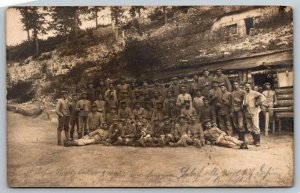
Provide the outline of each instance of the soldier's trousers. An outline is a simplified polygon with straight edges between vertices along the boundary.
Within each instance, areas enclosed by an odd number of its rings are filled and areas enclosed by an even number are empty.
[[[87,118],[89,117],[85,116],[79,116],[79,126],[78,133],[81,137],[83,135],[81,134],[86,135],[87,133]]]
[[[70,119],[70,127],[71,125],[70,132],[70,136],[73,140],[73,136],[75,129],[75,125],[78,133],[79,129],[79,120],[78,116],[71,116]]]
[[[182,135],[177,143],[178,145],[187,146],[189,142],[190,144],[192,142],[192,140],[189,136],[185,134],[186,135]]]
[[[230,116],[229,114],[223,115],[218,114],[218,118],[219,128],[225,132],[229,135],[231,136],[233,132],[232,125],[231,126]]]
[[[240,147],[243,142],[244,141],[241,141],[233,137],[229,136],[224,136],[217,145],[218,145],[231,148],[240,148]]]
[[[260,134],[259,121],[259,113],[250,114],[249,112],[246,112],[245,115],[247,128],[251,133]]]
[[[70,116],[59,116],[58,119],[57,137],[59,145],[61,142],[61,132],[63,129],[65,133],[65,137],[68,141],[69,137],[69,124]]]
[[[245,131],[244,122],[244,115],[243,111],[235,111],[237,112],[233,112],[232,115],[232,119],[235,129],[238,129],[240,132],[244,132]]]

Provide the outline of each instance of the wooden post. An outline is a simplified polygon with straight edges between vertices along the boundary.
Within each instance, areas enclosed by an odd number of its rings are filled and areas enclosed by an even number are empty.
[[[269,112],[267,109],[265,112],[265,136],[268,136],[269,122]]]

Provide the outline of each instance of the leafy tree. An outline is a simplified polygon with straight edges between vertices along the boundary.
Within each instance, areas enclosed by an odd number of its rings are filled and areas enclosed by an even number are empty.
[[[32,6],[30,7],[18,7],[17,9],[19,10],[22,17],[21,16],[21,21],[23,24],[23,29],[27,31],[27,34],[28,42],[30,42],[30,31],[32,31],[33,38],[35,43],[36,53],[36,55],[39,55],[39,42],[38,35],[47,33],[45,25],[46,23],[45,16],[46,18],[47,13],[43,12],[40,8]]]
[[[81,21],[79,17],[79,7],[51,7],[49,11],[51,12],[51,16],[53,20],[50,24],[50,29],[51,29],[55,30],[57,34],[65,36],[69,35],[72,33],[74,33],[76,38],[78,36],[79,26],[80,24],[81,26]]]
[[[98,13],[102,10],[106,8],[103,6],[94,6],[92,7],[81,7],[80,10],[81,13],[87,16],[86,20],[90,21],[95,20],[96,30],[98,27]]]
[[[111,18],[112,26],[114,27],[115,31],[115,37],[117,40],[118,36],[118,28],[120,27],[122,16],[123,18],[123,14],[125,10],[120,6],[111,6],[110,8],[111,14]]]

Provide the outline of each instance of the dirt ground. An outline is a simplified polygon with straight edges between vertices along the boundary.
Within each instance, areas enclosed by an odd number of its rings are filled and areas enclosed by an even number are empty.
[[[82,147],[65,147],[56,145],[56,123],[36,118],[26,117],[8,111],[8,128],[7,132],[8,138],[8,185],[12,187],[108,187],[158,187],[181,186],[191,187],[218,186],[291,186],[293,182],[293,132],[287,131],[266,137],[261,136],[261,147],[249,146],[249,150],[232,149],[214,146],[206,146],[200,149],[193,147],[181,147],[173,148],[169,147],[159,148],[117,147],[97,145],[93,145]],[[250,133],[246,139],[251,140]]]

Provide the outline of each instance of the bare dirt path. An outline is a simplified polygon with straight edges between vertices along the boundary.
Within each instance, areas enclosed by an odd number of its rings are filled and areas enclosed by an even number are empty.
[[[269,186],[290,186],[293,182],[293,133],[287,132],[267,137],[262,136],[260,148],[252,146],[247,150],[231,149],[213,146],[207,146],[201,149],[193,147],[181,148],[168,148],[107,147],[100,145],[93,145],[82,147],[66,147],[56,145],[56,123],[8,112],[8,184],[13,187],[76,187],[80,186],[91,187],[107,187],[166,186]],[[250,135],[247,136],[250,141]]]

